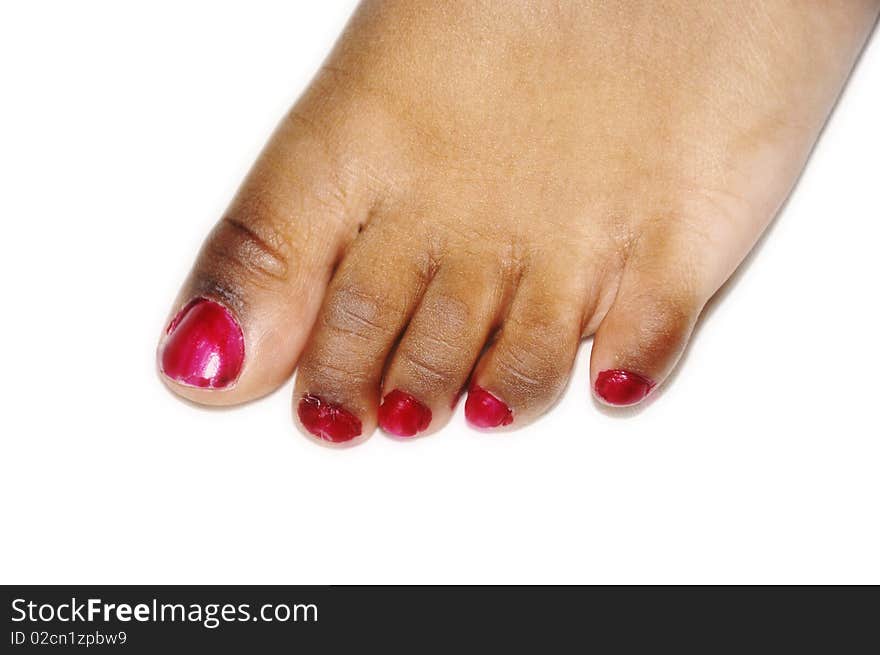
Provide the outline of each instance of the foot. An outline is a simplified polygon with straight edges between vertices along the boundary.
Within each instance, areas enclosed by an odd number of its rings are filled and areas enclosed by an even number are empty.
[[[636,404],[657,389],[673,368],[704,305],[736,268],[787,196],[878,14],[878,0],[730,2],[418,2],[408,1],[364,2],[318,76],[278,129],[204,247],[172,310],[159,350],[159,365],[170,388],[192,401],[216,405],[240,403],[272,391],[299,368],[294,393],[295,414],[306,432],[330,443],[355,443],[380,427],[403,438],[435,431],[446,423],[463,391],[467,420],[479,428],[519,427],[552,406],[569,377],[580,340],[594,334],[590,379],[597,398],[612,405]]]

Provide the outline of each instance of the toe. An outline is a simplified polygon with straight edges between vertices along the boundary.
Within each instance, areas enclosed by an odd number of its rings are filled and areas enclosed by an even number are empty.
[[[471,425],[481,428],[495,428],[513,424],[520,426],[540,415],[556,401],[569,379],[581,336],[585,292],[578,280],[553,271],[553,267],[543,267],[541,275],[525,276],[519,286],[497,337],[477,365],[465,407],[465,415]]]
[[[615,300],[596,331],[591,357],[591,383],[596,396],[601,402],[616,406],[634,405],[646,398],[668,375],[680,357],[707,297],[696,282],[701,274],[692,266],[683,264],[689,259],[684,251],[680,256],[631,259],[626,265]]]
[[[351,187],[341,191],[333,162],[314,123],[288,118],[282,123],[225,214],[206,241],[172,311],[172,317],[158,347],[158,364],[164,380],[173,391],[196,402],[224,405],[246,401],[273,390],[290,376],[317,314],[334,263],[345,242],[353,237],[359,218],[366,214],[367,197]]]
[[[379,390],[385,361],[419,301],[433,272],[432,258],[417,246],[407,246],[413,240],[406,225],[384,217],[367,227],[350,249],[332,280],[308,344],[301,358],[294,393],[294,402],[300,425],[311,435],[331,443],[347,443],[367,436],[375,429]]]
[[[502,281],[497,268],[451,262],[442,264],[420,303],[394,353],[383,382],[382,403],[379,410],[379,422],[384,431],[404,438],[439,429],[448,421],[457,400],[492,329],[500,304]]]

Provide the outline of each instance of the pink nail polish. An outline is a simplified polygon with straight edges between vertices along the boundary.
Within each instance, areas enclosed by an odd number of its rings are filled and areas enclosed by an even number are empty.
[[[512,410],[501,400],[483,388],[477,385],[471,385],[465,405],[465,415],[468,422],[477,428],[492,428],[509,425],[513,420]]]
[[[199,297],[187,304],[175,317],[168,326],[165,339],[161,346],[160,362],[163,373],[174,381],[187,385],[204,388],[217,389],[227,387],[237,379],[244,361],[244,337],[240,326],[230,311],[218,303]]]
[[[605,401],[611,405],[620,406],[633,405],[644,399],[654,387],[656,383],[643,376],[629,371],[616,369],[603,371],[598,374],[595,386],[596,393]]]
[[[379,423],[383,430],[400,437],[411,437],[424,430],[429,426],[432,415],[431,410],[411,395],[395,388],[385,396],[379,408],[378,415]]]
[[[354,415],[337,404],[327,402],[319,397],[311,394],[306,394],[300,401],[297,412],[300,420],[305,428],[313,435],[323,440],[334,443],[341,443],[349,441],[360,435],[362,431],[361,421]]]

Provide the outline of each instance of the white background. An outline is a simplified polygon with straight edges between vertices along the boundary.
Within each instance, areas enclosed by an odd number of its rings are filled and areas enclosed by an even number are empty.
[[[707,313],[678,374],[647,410],[628,417],[601,411],[589,397],[586,343],[575,376],[560,406],[533,426],[502,436],[471,432],[459,414],[451,427],[434,437],[403,444],[377,435],[361,447],[340,451],[317,447],[294,430],[290,418],[290,383],[266,399],[230,411],[201,410],[167,393],[154,372],[154,347],[168,308],[194,254],[277,121],[318,67],[355,2],[6,2],[0,10],[0,175],[2,298],[2,454],[0,458],[0,583],[443,583],[462,582],[707,583],[880,583],[880,433],[876,411],[880,372],[877,289],[880,236],[880,43],[868,49],[793,198],[751,258]]]

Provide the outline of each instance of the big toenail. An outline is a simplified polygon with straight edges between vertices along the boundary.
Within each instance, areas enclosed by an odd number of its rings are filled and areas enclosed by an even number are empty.
[[[216,389],[229,386],[238,378],[244,359],[244,337],[240,326],[230,311],[220,304],[200,297],[192,301],[183,308],[169,324],[164,341],[160,347],[161,370],[166,376],[179,383],[197,387]]]
[[[400,437],[410,437],[426,429],[430,424],[432,415],[431,410],[411,395],[402,391],[395,389],[385,396],[379,408],[378,415],[379,423],[383,430]]]
[[[622,406],[636,404],[646,397],[656,384],[650,379],[629,371],[616,369],[614,370],[606,370],[599,373],[595,386],[596,392],[604,401],[612,405]]]
[[[340,443],[348,441],[360,435],[362,430],[361,421],[354,415],[337,404],[331,403],[311,394],[305,394],[298,405],[298,416],[304,427],[313,435],[323,440],[334,443]]]
[[[477,385],[471,385],[465,405],[465,415],[468,422],[472,425],[479,428],[492,428],[509,425],[513,420],[512,411],[508,405],[485,389]]]

